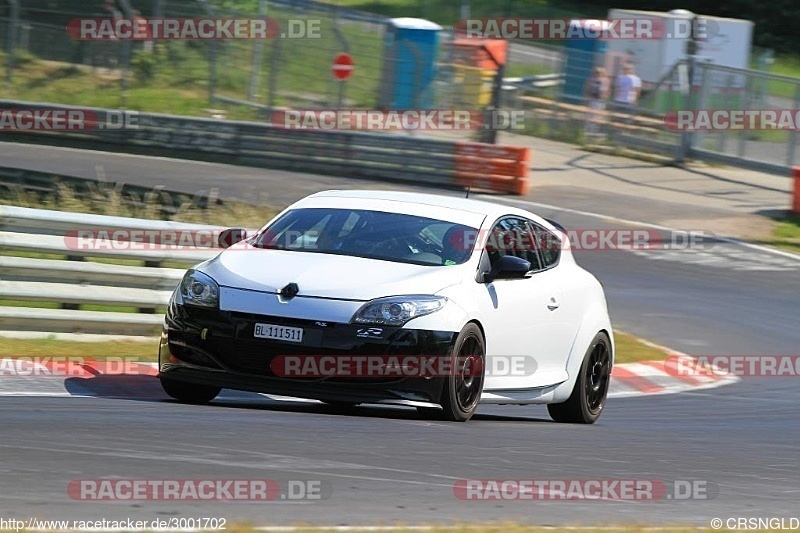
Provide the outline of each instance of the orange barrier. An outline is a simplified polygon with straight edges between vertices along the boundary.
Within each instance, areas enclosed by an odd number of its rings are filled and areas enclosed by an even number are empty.
[[[493,190],[491,191],[508,192],[519,195],[526,195],[530,190],[530,183],[528,175],[528,168],[530,156],[530,149],[472,142],[456,142],[455,182],[458,186]]]
[[[792,212],[796,214],[800,214],[800,166],[795,166],[792,171],[793,181],[793,203]]]

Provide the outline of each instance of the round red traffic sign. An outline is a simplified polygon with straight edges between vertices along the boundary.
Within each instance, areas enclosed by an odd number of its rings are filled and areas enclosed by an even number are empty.
[[[340,53],[335,56],[331,69],[334,75],[337,79],[343,81],[349,78],[354,70],[354,63],[352,58],[353,57],[346,53]]]

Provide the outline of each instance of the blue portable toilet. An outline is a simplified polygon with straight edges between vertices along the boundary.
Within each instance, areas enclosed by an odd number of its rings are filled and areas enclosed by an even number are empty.
[[[384,45],[383,63],[379,94],[379,109],[401,109],[428,108],[433,104],[432,83],[436,74],[436,66],[439,52],[442,27],[430,21],[413,18],[396,18],[388,21]]]
[[[563,95],[565,100],[576,102],[584,98],[584,84],[591,74],[594,66],[602,66],[604,55],[607,49],[607,41],[601,37],[586,36],[589,29],[588,35],[592,34],[591,30],[598,30],[598,24],[607,24],[607,22],[595,20],[591,21],[577,19],[570,21],[570,28],[572,36],[568,38],[565,44],[565,54]],[[592,25],[587,28],[587,22]]]

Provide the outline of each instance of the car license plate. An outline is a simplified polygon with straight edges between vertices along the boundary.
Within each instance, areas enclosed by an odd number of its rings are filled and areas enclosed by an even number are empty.
[[[291,342],[302,342],[303,336],[303,328],[290,327],[279,325],[256,323],[254,330],[254,336],[260,338],[286,341]]]

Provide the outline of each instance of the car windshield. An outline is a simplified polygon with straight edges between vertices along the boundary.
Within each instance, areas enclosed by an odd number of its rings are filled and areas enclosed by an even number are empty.
[[[253,238],[253,245],[260,248],[343,255],[423,265],[440,266],[462,264],[471,256],[474,240],[468,237],[477,234],[477,229],[456,223],[405,214],[365,210],[322,208],[304,208],[288,211]]]

